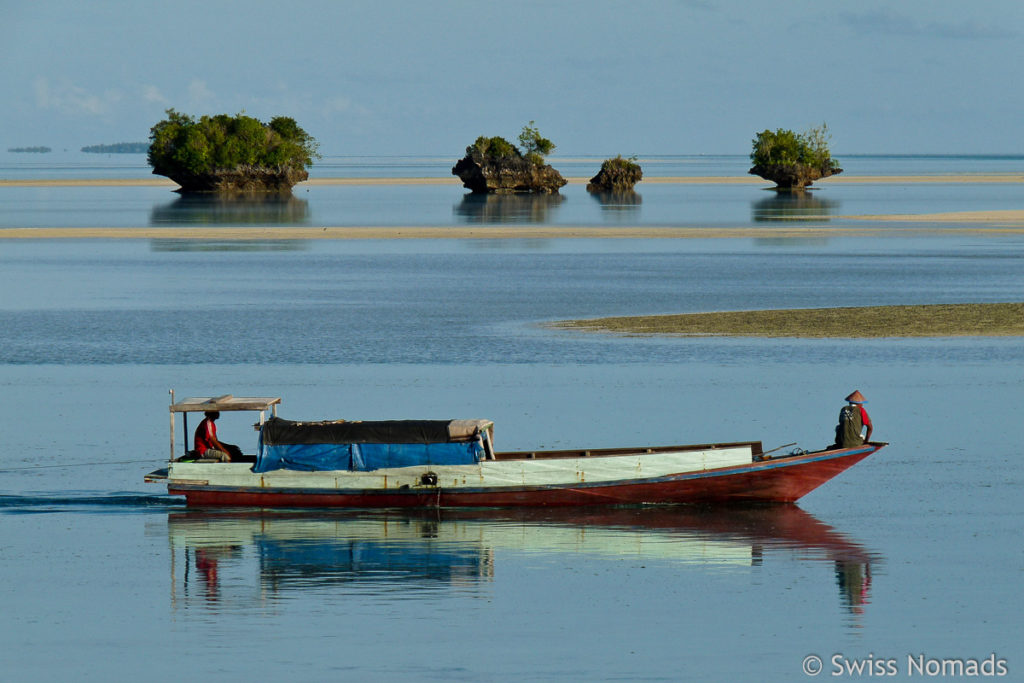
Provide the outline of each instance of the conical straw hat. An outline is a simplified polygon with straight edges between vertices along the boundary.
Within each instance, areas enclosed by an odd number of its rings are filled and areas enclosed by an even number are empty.
[[[866,400],[859,390],[856,390],[846,397],[845,400],[852,403],[865,403]]]

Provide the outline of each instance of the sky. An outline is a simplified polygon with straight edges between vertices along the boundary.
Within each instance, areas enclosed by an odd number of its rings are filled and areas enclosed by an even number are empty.
[[[143,141],[168,108],[195,115],[243,112],[265,121],[277,115],[291,116],[318,141],[323,155],[439,155],[457,159],[479,134],[514,140],[530,120],[557,145],[554,155],[747,154],[758,130],[782,128],[800,131],[827,122],[833,154],[1024,154],[1024,3],[1020,0],[813,0],[587,0],[444,1],[410,0],[175,0],[0,0],[0,148],[41,145],[72,150],[91,144]]]

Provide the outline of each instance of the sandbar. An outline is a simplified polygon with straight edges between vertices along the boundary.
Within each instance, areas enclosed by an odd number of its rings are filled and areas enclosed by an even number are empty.
[[[983,211],[908,214],[860,215],[842,216],[846,219],[880,222],[902,222],[919,223],[924,222],[941,223],[980,224],[1014,226],[1024,226],[1024,210],[987,210]]]
[[[988,336],[1024,336],[1024,303],[972,303],[923,305],[739,311],[649,316],[631,316],[561,321],[547,324],[548,327],[641,336],[721,336],[744,337],[845,338]]]

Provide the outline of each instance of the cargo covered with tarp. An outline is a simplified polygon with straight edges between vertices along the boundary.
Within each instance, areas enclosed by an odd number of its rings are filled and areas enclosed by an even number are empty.
[[[334,421],[303,422],[272,418],[261,427],[257,462],[252,471],[260,473],[281,469],[305,471],[370,471],[379,469],[423,465],[464,465],[479,462],[492,453],[493,422],[486,420],[426,420]]]

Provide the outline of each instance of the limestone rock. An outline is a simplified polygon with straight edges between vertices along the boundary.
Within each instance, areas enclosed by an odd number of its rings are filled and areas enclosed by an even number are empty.
[[[210,193],[225,194],[290,193],[292,186],[309,178],[308,171],[302,168],[286,167],[240,166],[228,169],[218,169],[212,172],[197,174],[176,174],[168,177],[181,186],[179,191],[183,193]]]
[[[843,169],[836,167],[828,167],[820,168],[799,163],[783,165],[756,165],[749,170],[749,174],[755,175],[776,183],[777,188],[784,189],[801,189],[812,185],[814,181],[841,173]]]
[[[540,163],[516,154],[497,157],[481,153],[476,147],[469,146],[465,157],[459,160],[452,169],[452,174],[458,176],[462,181],[464,186],[475,193],[557,193],[567,182],[556,169],[544,163]]]
[[[620,156],[613,159],[608,159],[602,163],[601,169],[590,181],[586,187],[587,191],[593,193],[628,193],[633,191],[635,184],[642,179],[642,170],[639,164]]]

